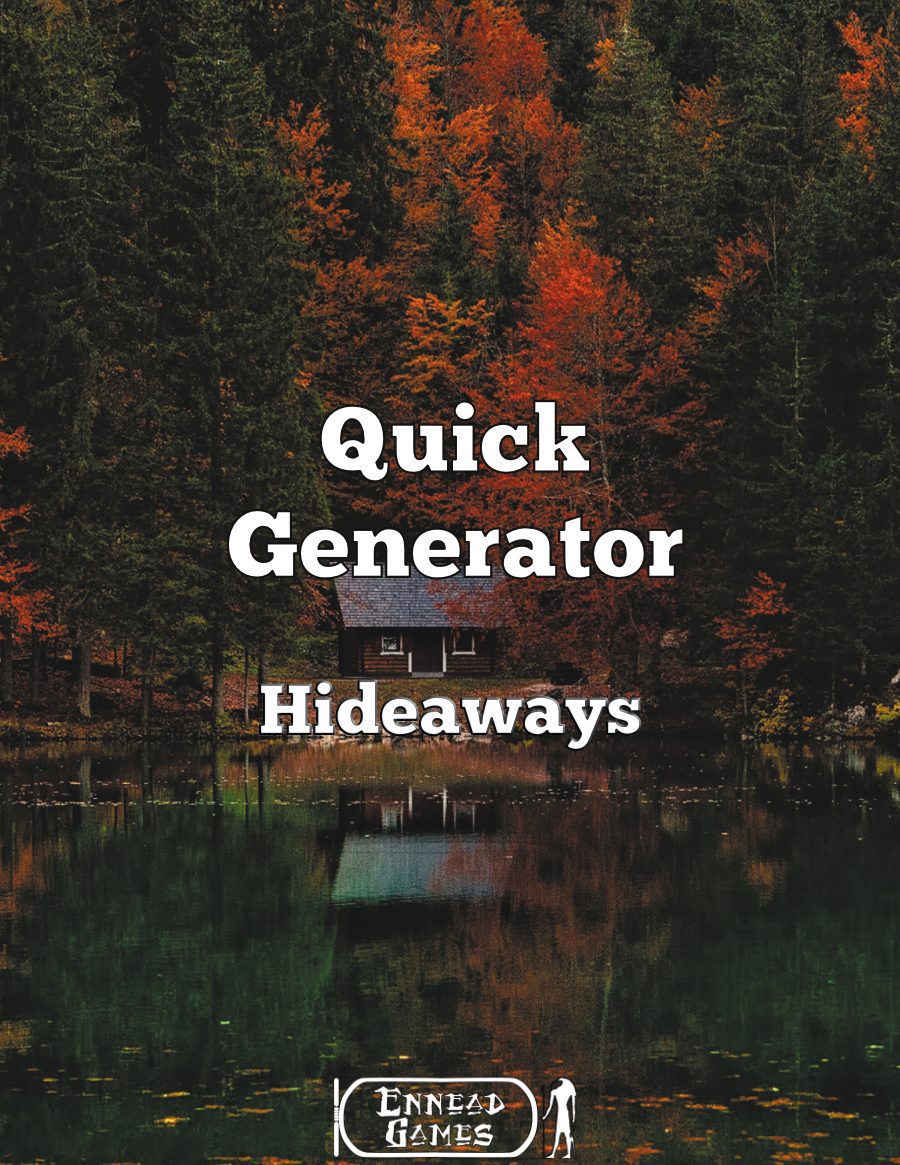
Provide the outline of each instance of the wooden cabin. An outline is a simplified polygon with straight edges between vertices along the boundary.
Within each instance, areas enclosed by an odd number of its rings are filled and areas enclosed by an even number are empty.
[[[346,574],[335,580],[342,625],[340,636],[340,669],[342,676],[371,677],[411,676],[427,677],[491,675],[495,667],[496,629],[490,626],[488,598],[493,590],[492,580],[460,578],[444,581],[428,579],[412,568],[408,578],[361,578]]]

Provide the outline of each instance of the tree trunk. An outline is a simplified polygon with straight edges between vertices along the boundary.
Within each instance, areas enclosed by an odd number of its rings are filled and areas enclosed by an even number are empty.
[[[250,720],[249,707],[249,686],[250,656],[249,649],[245,647],[244,656],[243,693],[243,722],[245,726],[249,724]]]
[[[129,661],[128,642],[126,638],[123,644],[122,651],[122,668],[121,672],[122,678],[128,678],[129,672]]]
[[[257,699],[255,704],[257,716],[262,720],[262,702],[261,691],[262,685],[267,682],[267,673],[266,648],[260,645],[258,658],[257,677]]]
[[[84,629],[80,634],[78,649],[78,688],[77,707],[78,715],[85,720],[91,720],[91,674],[92,634],[90,630]]]
[[[29,674],[29,701],[33,706],[38,703],[40,696],[41,662],[42,643],[39,630],[33,628],[31,634],[31,656]]]
[[[224,711],[224,648],[222,630],[218,626],[213,629],[212,660],[212,718],[214,729]]]
[[[0,634],[2,634],[2,643],[0,643],[0,706],[7,710],[14,706],[14,688],[13,657],[14,643],[12,618],[7,615],[0,620]]]
[[[152,713],[153,691],[151,668],[152,657],[149,649],[142,649],[141,669],[140,730],[145,734],[149,731]]]

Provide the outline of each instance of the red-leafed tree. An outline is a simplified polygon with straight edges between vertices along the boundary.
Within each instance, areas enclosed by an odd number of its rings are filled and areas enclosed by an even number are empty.
[[[900,62],[900,47],[894,37],[893,21],[871,32],[866,29],[862,19],[855,11],[843,22],[838,25],[843,41],[856,57],[856,67],[839,75],[838,84],[846,112],[837,121],[849,134],[849,148],[858,151],[869,179],[873,178],[876,165],[884,102],[889,95],[896,95]]]
[[[750,691],[756,678],[769,666],[787,656],[786,636],[789,617],[792,609],[785,597],[785,583],[774,579],[765,572],[759,572],[748,590],[739,600],[735,611],[729,615],[716,617],[715,624],[733,675],[737,678],[739,698],[746,714]]]
[[[285,171],[298,188],[296,238],[318,258],[332,253],[336,242],[345,238],[352,232],[352,215],[346,204],[351,187],[349,182],[331,180],[326,172],[330,151],[327,141],[328,125],[319,108],[315,108],[306,116],[300,104],[292,103],[285,117],[278,120],[274,128],[276,141],[283,154]]]
[[[487,514],[493,527],[529,526],[552,531],[578,515],[596,536],[610,528],[627,528],[639,532],[666,525],[675,508],[679,471],[692,461],[705,432],[702,402],[692,383],[686,360],[694,340],[688,331],[656,335],[648,311],[613,259],[594,253],[568,221],[557,227],[546,226],[534,250],[528,299],[511,354],[496,362],[477,402],[483,416],[512,423],[532,420],[535,400],[555,401],[560,424],[585,424],[588,430],[580,446],[592,465],[589,473],[485,475],[454,491],[468,524],[483,523]],[[634,678],[634,662],[660,632],[660,582],[642,575],[608,580],[595,572],[590,578],[568,579],[558,553],[558,578],[510,582],[518,614],[515,644],[522,657],[534,656],[535,642],[528,628],[543,627],[542,640],[600,675],[616,669],[620,682]]]
[[[420,262],[439,232],[449,201],[467,224],[472,261],[489,269],[497,258],[501,242],[527,248],[533,243],[541,220],[557,220],[564,209],[567,181],[578,151],[577,132],[555,111],[551,99],[554,80],[543,42],[530,31],[515,4],[478,0],[466,14],[447,0],[439,0],[420,21],[413,18],[408,8],[401,7],[390,34],[387,51],[393,67],[396,116],[394,159],[399,177],[395,193],[403,209],[404,225],[397,252],[408,267]]]
[[[36,564],[23,556],[20,543],[27,524],[29,505],[0,506],[0,705],[9,708],[14,703],[13,660],[16,637],[49,628],[49,594],[28,585]],[[0,461],[12,457],[23,458],[30,452],[30,444],[23,427],[10,431],[0,431]]]

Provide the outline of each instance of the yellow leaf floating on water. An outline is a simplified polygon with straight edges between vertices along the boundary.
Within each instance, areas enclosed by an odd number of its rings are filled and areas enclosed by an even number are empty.
[[[183,1122],[187,1122],[190,1118],[186,1116],[167,1116],[156,1119],[154,1123],[158,1126],[171,1127]]]
[[[818,1115],[833,1120],[856,1120],[860,1119],[858,1113],[849,1113],[838,1111],[832,1111],[816,1109],[813,1111]]]

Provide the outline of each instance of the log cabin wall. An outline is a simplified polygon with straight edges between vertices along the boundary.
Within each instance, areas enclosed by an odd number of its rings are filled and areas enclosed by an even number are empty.
[[[491,632],[474,632],[475,654],[454,654],[452,650],[452,632],[446,631],[446,676],[466,676],[488,675],[493,672],[495,661],[495,635]]]
[[[362,674],[378,676],[409,676],[408,638],[411,632],[405,631],[401,632],[402,654],[383,654],[381,648],[382,631],[377,629],[360,631],[361,644]]]
[[[410,675],[409,654],[417,629],[402,630],[402,654],[382,653],[382,629],[344,630],[340,636],[339,653],[341,674],[347,676],[359,675],[393,677]],[[495,660],[495,635],[491,632],[475,632],[475,654],[453,654],[451,646],[451,631],[445,633],[446,657],[446,676],[488,675],[493,672]]]

